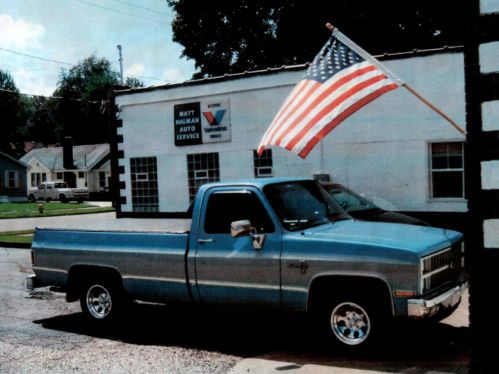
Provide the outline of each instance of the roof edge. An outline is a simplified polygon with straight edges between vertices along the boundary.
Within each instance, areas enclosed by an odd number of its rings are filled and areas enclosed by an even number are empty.
[[[307,68],[312,63],[308,62],[303,64],[289,65],[284,65],[280,67],[269,68],[251,71],[246,71],[238,73],[226,74],[219,76],[190,80],[183,82],[139,88],[132,88],[114,91],[114,96],[119,96],[140,93],[149,92],[157,90],[199,85],[207,83],[215,83],[223,81],[227,81],[255,76],[270,74],[286,71],[295,71]],[[411,51],[402,52],[386,53],[373,56],[381,61],[415,57],[419,57],[443,53],[456,53],[464,51],[464,47],[460,45],[458,46],[446,46],[438,48],[426,49],[419,50],[415,49]]]
[[[11,156],[6,153],[0,151],[0,155],[4,156],[12,161],[13,161],[18,164],[24,167],[29,168],[29,165],[28,165],[21,161],[16,159],[15,158]]]

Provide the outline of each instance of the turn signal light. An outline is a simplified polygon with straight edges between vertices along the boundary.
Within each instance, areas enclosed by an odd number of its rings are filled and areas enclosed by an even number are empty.
[[[415,291],[403,291],[397,290],[393,292],[395,297],[413,297],[417,294],[416,293]]]

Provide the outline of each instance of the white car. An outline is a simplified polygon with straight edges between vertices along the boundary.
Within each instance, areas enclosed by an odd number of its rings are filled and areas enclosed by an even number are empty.
[[[38,200],[43,200],[47,201],[54,200],[58,200],[62,202],[75,201],[80,203],[84,201],[89,199],[89,194],[88,189],[83,189],[69,188],[66,182],[62,181],[55,181],[51,182],[44,182],[39,185],[36,189],[29,190],[28,198],[31,202],[35,202]]]

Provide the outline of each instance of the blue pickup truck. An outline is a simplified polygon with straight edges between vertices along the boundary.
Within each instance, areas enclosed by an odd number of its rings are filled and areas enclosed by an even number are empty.
[[[37,229],[32,247],[33,274],[27,278],[28,288],[54,286],[66,292],[67,302],[80,300],[84,315],[99,323],[108,320],[127,308],[127,303],[133,300],[250,308],[311,313],[331,338],[347,346],[362,346],[385,327],[392,318],[418,318],[435,317],[456,308],[467,285],[463,262],[462,234],[445,229],[401,224],[357,221],[351,218],[316,181],[308,179],[289,178],[285,179],[270,178],[228,183],[212,183],[201,187],[194,203],[191,220],[170,223],[170,230],[156,231]]]

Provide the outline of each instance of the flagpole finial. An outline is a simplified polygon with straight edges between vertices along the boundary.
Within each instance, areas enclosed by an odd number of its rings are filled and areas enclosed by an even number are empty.
[[[331,31],[331,33],[334,29],[334,26],[330,23],[328,21],[325,25],[325,27]]]

